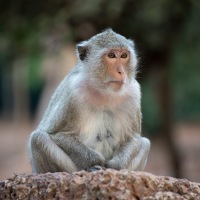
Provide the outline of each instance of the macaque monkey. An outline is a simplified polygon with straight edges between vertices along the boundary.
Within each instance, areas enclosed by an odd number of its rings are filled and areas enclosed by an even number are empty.
[[[92,171],[100,169],[111,168],[118,170],[122,169],[137,170],[143,170],[146,164],[147,159],[150,147],[150,141],[146,138],[141,136],[141,116],[140,99],[141,101],[140,86],[136,80],[137,68],[137,58],[134,47],[134,42],[114,32],[110,28],[103,32],[92,37],[92,38],[77,45],[76,51],[78,60],[76,65],[60,84],[53,95],[42,120],[36,130],[31,134],[29,142],[29,149],[33,172],[39,173],[54,172],[68,172],[70,173],[81,170],[85,170]]]

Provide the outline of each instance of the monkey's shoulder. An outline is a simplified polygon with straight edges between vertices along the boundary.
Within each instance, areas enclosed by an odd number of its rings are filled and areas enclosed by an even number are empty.
[[[72,70],[62,81],[58,86],[54,92],[51,98],[43,117],[39,125],[39,127],[41,127],[48,132],[64,131],[73,127],[77,123],[78,117],[78,109],[76,105],[76,96],[74,95],[74,91],[76,87],[75,80],[79,74],[79,70]]]

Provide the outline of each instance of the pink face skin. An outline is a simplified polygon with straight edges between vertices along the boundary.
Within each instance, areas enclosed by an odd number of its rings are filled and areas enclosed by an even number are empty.
[[[87,75],[83,77],[82,81],[80,85],[80,90],[77,91],[83,93],[83,99],[80,101],[85,101],[85,100],[95,108],[106,109],[104,107],[113,108],[121,104],[128,99],[131,95],[130,91],[132,90],[132,86],[131,81],[132,74],[131,61],[131,53],[127,49],[123,48],[111,48],[101,56],[100,61],[97,65],[97,68],[93,67],[92,71],[88,71]]]
[[[107,67],[107,74],[109,75],[110,79],[108,83],[108,86],[112,87],[115,91],[120,90],[125,82],[127,77],[127,71],[126,69],[129,63],[130,59],[130,52],[124,49],[111,49],[109,52],[104,55],[104,62]]]
[[[88,101],[92,104],[96,106],[111,106],[109,107],[115,106],[122,103],[129,95],[128,93],[123,93],[125,94],[117,96],[117,93],[121,91],[125,84],[127,77],[127,69],[129,65],[130,57],[130,52],[124,49],[117,48],[119,49],[112,49],[103,55],[103,61],[106,79],[105,84],[105,89],[103,86],[103,89],[96,86],[90,83],[90,81],[86,80],[86,81],[83,85],[85,92],[87,100]],[[110,92],[112,89],[115,94],[114,96]],[[105,91],[107,88],[107,92]]]

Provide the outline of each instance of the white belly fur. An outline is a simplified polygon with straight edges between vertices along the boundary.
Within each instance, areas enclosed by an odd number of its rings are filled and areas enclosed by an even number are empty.
[[[120,113],[117,117],[116,114],[113,118],[113,114],[108,112],[104,112],[100,111],[102,112],[94,112],[92,113],[90,112],[84,115],[84,119],[81,119],[80,136],[80,140],[87,146],[102,154],[106,159],[110,159],[112,156],[114,151],[119,143],[123,138],[124,131],[125,131],[123,126],[122,128],[123,121],[125,121],[128,119],[123,119],[120,117]],[[107,131],[110,131],[111,135],[109,138],[107,135]],[[101,141],[96,137],[101,134]]]

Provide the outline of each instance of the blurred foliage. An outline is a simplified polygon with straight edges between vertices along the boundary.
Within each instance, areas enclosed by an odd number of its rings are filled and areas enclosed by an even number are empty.
[[[170,97],[172,105],[172,111],[173,120],[200,120],[200,92],[199,87],[200,83],[199,72],[200,63],[199,59],[200,49],[200,28],[199,24],[200,18],[200,2],[197,0],[157,0],[153,1],[149,0],[143,0],[139,1],[133,0],[87,0],[83,1],[79,0],[50,0],[47,2],[37,0],[33,1],[27,0],[0,0],[0,71],[5,74],[5,68],[12,70],[13,63],[21,57],[26,57],[28,61],[27,67],[29,68],[29,90],[35,94],[42,89],[43,81],[39,72],[43,53],[49,51],[55,52],[61,45],[65,45],[69,41],[78,41],[87,39],[93,35],[106,28],[111,27],[116,31],[135,40],[140,62],[140,69],[139,80],[142,84],[143,99],[142,102],[145,129],[151,132],[155,132],[159,131],[160,118],[159,101],[157,97],[157,88],[160,83],[158,78],[160,70],[165,69],[165,73],[167,73],[171,90]],[[3,95],[0,88],[0,95]]]
[[[200,61],[199,57],[200,53],[200,29],[199,25],[200,15],[200,7],[199,3],[193,7],[193,12],[189,13],[188,17],[185,21],[184,27],[180,35],[178,40],[174,46],[172,50],[173,55],[171,62],[171,75],[173,86],[173,106],[175,110],[174,115],[175,119],[179,119],[186,120],[195,121],[199,120],[200,116],[200,92],[199,88],[200,84],[200,78],[199,74],[200,70]]]

